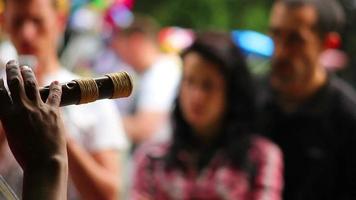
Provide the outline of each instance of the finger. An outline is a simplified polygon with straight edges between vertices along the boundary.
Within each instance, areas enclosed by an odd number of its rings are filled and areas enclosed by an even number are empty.
[[[13,61],[9,61],[6,65],[6,73],[8,86],[10,91],[13,104],[22,105],[23,105],[23,101],[22,101],[26,96],[23,85],[23,82],[19,67],[18,66],[17,62],[12,60]]]
[[[31,68],[27,66],[21,66],[20,69],[24,84],[25,91],[28,98],[32,101],[38,104],[41,103],[42,99],[41,100],[39,91],[38,87],[38,84],[34,74]]]
[[[8,93],[5,87],[3,79],[0,79],[0,116],[1,118],[9,112],[11,105],[12,104]]]
[[[55,81],[50,84],[49,93],[46,103],[52,106],[59,107],[61,100],[62,90],[61,86],[58,81]]]

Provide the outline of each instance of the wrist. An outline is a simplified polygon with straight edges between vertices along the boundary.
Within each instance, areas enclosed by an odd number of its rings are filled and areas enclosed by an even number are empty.
[[[42,159],[32,163],[27,163],[27,164],[24,170],[24,173],[38,174],[45,173],[49,174],[58,172],[59,171],[66,170],[68,167],[68,161],[66,153],[64,155],[62,154],[58,155],[54,155],[47,159]]]
[[[55,156],[40,164],[32,165],[28,166],[24,171],[23,188],[23,200],[48,199],[53,200],[66,199],[67,190],[68,172],[68,162],[66,156]]]

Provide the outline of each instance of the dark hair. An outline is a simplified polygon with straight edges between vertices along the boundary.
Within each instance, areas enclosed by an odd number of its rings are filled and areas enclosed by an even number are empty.
[[[122,35],[125,36],[130,36],[137,33],[143,34],[146,37],[154,41],[158,40],[157,39],[157,35],[159,31],[160,27],[156,20],[149,16],[147,16],[139,14],[135,14],[133,21],[129,26],[125,27],[116,27],[115,30],[116,34]]]
[[[250,139],[249,135],[252,121],[254,116],[254,94],[252,86],[251,77],[245,63],[245,59],[238,48],[234,44],[229,34],[213,32],[205,32],[197,35],[196,41],[181,54],[183,59],[189,53],[194,52],[213,63],[217,64],[218,69],[225,79],[226,89],[226,110],[221,130],[213,144],[203,153],[198,157],[198,167],[201,168],[207,164],[218,149],[223,151],[231,162],[232,165],[243,169],[247,169],[249,164],[247,156],[247,152],[250,146]],[[184,167],[178,157],[179,153],[183,150],[189,151],[194,150],[200,145],[199,139],[197,138],[188,122],[183,117],[180,103],[177,98],[172,117],[173,131],[172,143],[167,158],[168,167],[174,167],[179,166],[184,169]]]
[[[281,2],[282,3],[289,7],[294,7],[307,6],[309,5],[315,8],[316,12],[318,16],[317,27],[316,27],[319,32],[323,37],[326,33],[333,32],[340,32],[345,24],[345,14],[343,9],[341,5],[335,0],[278,0],[277,3]]]

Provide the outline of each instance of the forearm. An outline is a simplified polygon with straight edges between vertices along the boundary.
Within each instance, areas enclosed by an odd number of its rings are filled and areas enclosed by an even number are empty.
[[[142,112],[134,115],[123,118],[123,122],[125,130],[125,131],[130,139],[135,142],[139,143],[148,139],[152,137],[152,135],[158,131],[160,127],[165,121],[167,116],[165,113],[155,112]]]
[[[53,200],[63,200],[67,199],[67,192],[68,164],[67,157],[59,157],[54,158],[46,163],[40,163],[40,165],[29,167],[24,170],[23,189],[23,200],[36,200],[40,199]]]
[[[110,159],[113,164],[109,166],[103,166],[103,164],[94,159],[94,157],[74,142],[72,141],[67,144],[69,164],[69,171],[74,183],[80,194],[82,199],[90,200],[91,199],[117,199],[119,195],[119,186],[118,177],[119,179],[118,166],[119,162],[117,156],[115,156]]]
[[[146,140],[151,137],[151,134],[152,130],[150,130],[151,128],[147,126],[143,126],[135,117],[128,117],[123,120],[124,122],[124,127],[125,131],[130,139],[131,140],[135,143],[139,143]]]

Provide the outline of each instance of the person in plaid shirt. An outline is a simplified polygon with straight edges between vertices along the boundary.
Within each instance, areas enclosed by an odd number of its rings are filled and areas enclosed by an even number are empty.
[[[264,199],[273,200],[280,200],[283,186],[282,176],[283,170],[282,155],[278,147],[266,139],[251,133],[251,125],[254,118],[254,92],[249,74],[243,57],[239,50],[234,44],[228,34],[212,32],[198,34],[194,43],[183,52],[183,77],[180,86],[180,90],[172,116],[172,128],[173,136],[170,142],[158,144],[145,144],[138,149],[135,155],[136,165],[130,199],[139,200],[158,200],[175,199],[179,200],[198,199],[214,200],[221,199],[244,200],[260,200]]]

